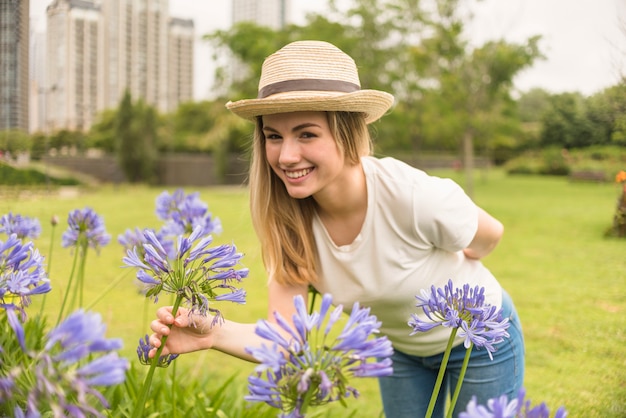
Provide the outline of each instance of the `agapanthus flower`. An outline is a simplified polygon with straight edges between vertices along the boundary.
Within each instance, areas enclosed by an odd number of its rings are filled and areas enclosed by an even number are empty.
[[[111,237],[106,231],[103,219],[92,209],[87,207],[83,209],[76,209],[70,212],[68,216],[68,229],[62,234],[62,246],[66,247],[87,245],[97,250],[109,243]]]
[[[149,353],[152,348],[154,348],[149,341],[149,336],[146,334],[144,338],[139,338],[139,343],[137,348],[137,352],[138,358],[141,364],[146,365],[150,365],[152,361],[149,357]],[[169,354],[160,356],[156,367],[168,367],[172,361],[173,361],[180,355],[176,354]]]
[[[339,305],[331,311],[332,297],[327,293],[322,299],[319,313],[308,314],[303,297],[299,295],[294,298],[295,312],[292,325],[276,311],[274,315],[277,326],[261,319],[257,324],[255,333],[270,342],[259,347],[246,347],[247,351],[260,363],[248,380],[250,395],[246,396],[247,400],[264,402],[282,411],[282,417],[302,417],[309,406],[315,406],[338,400],[342,402],[351,395],[357,397],[358,391],[347,384],[350,377],[378,377],[392,374],[391,359],[393,349],[387,337],[369,338],[378,332],[381,324],[368,308],[363,308],[355,302],[350,316],[341,332],[335,338],[331,337],[331,331],[342,315],[343,306]],[[374,359],[380,361],[367,362]]]
[[[425,332],[439,326],[459,329],[458,335],[464,338],[464,348],[469,348],[471,344],[477,347],[482,347],[488,350],[490,358],[496,349],[495,345],[510,335],[506,331],[509,325],[508,318],[502,318],[502,310],[489,304],[485,304],[484,287],[465,285],[461,288],[454,289],[452,281],[450,279],[443,289],[431,286],[430,292],[423,290],[421,295],[416,296],[417,302],[416,307],[421,308],[429,321],[424,321],[416,314],[412,314],[408,325],[413,328],[412,335],[418,332]]]
[[[118,235],[118,243],[124,247],[125,251],[131,250],[136,246],[139,252],[143,251],[143,244],[148,243],[144,235],[144,230],[137,228],[132,229],[128,229],[122,234]],[[170,258],[175,257],[175,243],[162,232],[151,229],[157,239],[168,254]]]
[[[162,231],[165,235],[177,236],[190,233],[200,226],[203,230],[202,235],[215,234],[222,232],[222,227],[219,218],[213,218],[206,203],[201,200],[198,192],[191,193],[186,196],[182,189],[178,189],[170,195],[167,191],[162,192],[156,199],[156,214],[160,219],[165,221]]]
[[[13,368],[10,374],[3,377],[3,386],[11,390],[10,399],[18,405],[14,413],[19,416],[36,417],[49,410],[55,416],[83,417],[88,416],[105,417],[94,405],[95,401],[101,406],[108,408],[108,403],[96,387],[116,385],[124,381],[128,363],[127,359],[120,358],[115,350],[122,348],[121,339],[107,339],[104,335],[106,329],[99,314],[91,313],[79,310],[69,315],[61,324],[46,334],[44,347],[38,351],[27,350],[29,365],[19,365]],[[19,380],[20,384],[13,384]],[[7,389],[0,391],[7,393]]]
[[[44,259],[34,247],[32,242],[23,243],[15,234],[11,234],[6,242],[0,241],[0,305],[6,312],[8,321],[17,336],[21,346],[25,350],[24,335],[21,323],[26,320],[25,308],[30,305],[32,295],[47,293],[51,290],[50,283],[44,268]]]
[[[35,239],[39,237],[41,233],[41,226],[38,219],[24,216],[18,214],[14,215],[12,213],[8,213],[0,218],[0,233],[4,233],[8,235],[16,234],[18,238],[24,239],[25,238]]]
[[[478,405],[475,395],[468,404],[466,411],[460,413],[458,418],[550,418],[550,412],[545,403],[531,407],[531,400],[525,400],[525,391],[522,387],[518,393],[518,397],[509,401],[506,395],[488,400],[486,406]],[[555,413],[554,418],[565,418],[567,413],[564,407],[560,407]]]
[[[248,275],[248,268],[235,268],[240,262],[243,255],[237,252],[235,245],[223,245],[211,247],[212,237],[204,234],[204,228],[198,225],[189,237],[179,236],[177,242],[175,256],[170,259],[167,252],[152,230],[144,230],[144,237],[146,241],[143,245],[142,256],[137,248],[127,251],[127,256],[123,258],[125,265],[138,268],[136,277],[146,287],[146,296],[157,301],[161,292],[171,293],[181,297],[191,309],[189,313],[192,317],[197,314],[206,316],[209,311],[215,315],[215,323],[221,319],[220,311],[210,306],[210,301],[231,301],[237,303],[245,303],[245,292],[235,285]]]

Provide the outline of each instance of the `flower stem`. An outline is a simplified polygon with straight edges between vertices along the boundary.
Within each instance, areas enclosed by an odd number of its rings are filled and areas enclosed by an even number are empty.
[[[50,242],[50,247],[48,255],[48,260],[46,274],[47,277],[50,277],[50,273],[52,264],[52,258],[54,243],[54,233],[56,229],[56,223],[53,223],[52,226]],[[47,295],[47,293],[46,293],[42,295],[42,300],[40,308],[40,316],[42,316],[45,308],[45,304]]]
[[[445,372],[447,365],[451,352],[453,343],[458,329],[457,328],[453,328],[445,351],[442,360],[436,382],[431,397],[425,417],[426,418],[431,418],[434,410],[435,406],[442,384],[444,378]]]
[[[91,302],[88,306],[84,307],[85,310],[90,310],[94,306],[101,300],[115,287],[119,284],[121,280],[125,278],[126,276],[130,271],[131,270],[127,270],[123,273],[117,278],[112,282],[110,284],[105,290],[100,293],[96,299]],[[143,323],[147,323],[147,320],[144,320]]]
[[[75,250],[75,254],[73,262],[72,268],[66,289],[65,295],[64,296],[56,323],[57,327],[62,319],[65,307],[69,294],[74,277],[78,258],[79,248],[78,250],[78,246]]]
[[[470,342],[470,347],[466,349],[466,351],[464,359],[457,384],[451,401],[449,406],[449,410],[446,418],[452,418],[453,411],[459,396],[461,387],[463,382],[464,378],[468,365],[472,349],[474,345],[473,342]]]
[[[132,418],[139,418],[143,417],[143,412],[150,388],[155,369],[158,363],[167,340],[167,335],[164,335],[161,339],[161,344],[152,360],[148,374],[147,374],[138,400],[132,415]],[[179,307],[182,302],[183,296],[179,294],[176,297],[172,310],[173,317],[175,317]],[[171,328],[172,324],[167,326]]]

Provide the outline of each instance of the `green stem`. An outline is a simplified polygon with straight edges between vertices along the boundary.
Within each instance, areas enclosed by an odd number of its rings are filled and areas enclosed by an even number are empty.
[[[89,310],[90,309],[106,296],[109,292],[119,284],[121,280],[125,278],[130,271],[128,269],[112,282],[110,284],[104,291],[100,293],[96,299],[92,301],[89,305],[84,308],[85,310]],[[147,323],[147,320],[145,320],[141,323]]]
[[[83,253],[80,264],[79,268],[79,272],[77,284],[78,299],[78,303],[77,307],[82,307],[83,305],[84,284],[85,270],[87,256],[88,246],[86,243],[83,248]]]
[[[154,372],[161,356],[161,354],[166,344],[167,339],[167,335],[164,335],[161,339],[161,344],[152,360],[148,373],[145,380],[138,400],[132,415],[132,418],[143,418],[143,413],[149,392]],[[183,298],[181,294],[177,296],[172,309],[172,315],[175,317]],[[171,328],[172,324],[167,326]]]
[[[309,308],[309,315],[312,315],[314,309],[316,297],[319,292],[314,288],[311,286],[309,286],[309,292],[311,295],[311,300]]]
[[[474,345],[472,341],[469,348],[467,348],[457,384],[450,404],[448,413],[446,418],[452,418],[453,411],[459,396],[461,387],[463,382],[464,378],[468,365],[470,357]]]
[[[56,325],[60,325],[59,324],[63,316],[63,314],[68,297],[72,282],[74,278],[74,275],[78,258],[79,247],[76,247],[75,252],[75,256],[73,262],[72,268],[66,289],[65,294],[63,298],[61,306],[57,320]]]
[[[50,275],[51,268],[52,262],[52,258],[54,243],[54,233],[56,229],[56,224],[52,222],[52,229],[50,241],[50,249],[48,255],[48,261],[47,266],[46,275],[49,279]],[[40,308],[40,316],[42,316],[45,308],[45,304],[47,295],[47,293],[46,293],[42,295],[42,300]]]
[[[172,376],[172,405],[177,405],[176,398],[177,392],[176,367],[178,363],[174,361],[172,367],[172,372],[171,370]],[[173,418],[179,417],[178,416],[178,410],[175,406],[173,409]]]
[[[442,360],[436,382],[431,397],[425,417],[426,418],[431,418],[434,410],[435,406],[444,378],[445,372],[452,348],[453,343],[457,332],[457,328],[453,328],[445,351]]]

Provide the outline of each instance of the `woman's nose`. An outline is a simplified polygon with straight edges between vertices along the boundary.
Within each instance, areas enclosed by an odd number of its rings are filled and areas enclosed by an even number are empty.
[[[292,164],[298,162],[300,159],[300,150],[297,141],[291,140],[284,140],[281,146],[279,158],[279,163],[284,164]]]

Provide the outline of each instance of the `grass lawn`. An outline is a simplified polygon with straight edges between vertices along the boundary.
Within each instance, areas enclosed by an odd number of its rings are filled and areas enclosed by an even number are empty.
[[[614,184],[569,183],[565,178],[512,177],[496,170],[476,175],[474,200],[505,224],[505,236],[498,249],[484,261],[513,297],[523,322],[526,341],[526,386],[529,398],[535,403],[545,401],[552,411],[563,404],[571,417],[626,417],[626,323],[623,319],[626,309],[626,240],[604,238],[603,233],[611,222],[618,192]],[[134,362],[137,342],[147,331],[157,306],[139,296],[134,280],[134,270],[122,268],[123,250],[115,239],[128,228],[161,226],[154,212],[154,200],[164,189],[124,185],[81,190],[23,192],[13,189],[0,189],[0,215],[10,212],[37,218],[42,222],[43,234],[35,243],[42,255],[49,255],[52,231],[48,219],[57,214],[61,220],[55,231],[50,275],[53,291],[47,296],[45,308],[51,322],[55,321],[73,261],[69,250],[59,246],[70,210],[90,206],[103,218],[113,241],[98,253],[89,252],[86,270],[85,306],[101,313],[108,326],[107,336],[124,338],[125,344],[122,354]],[[186,192],[198,191],[212,213],[221,219],[224,232],[215,238],[216,243],[234,242],[245,255],[244,263],[252,271],[243,284],[249,295],[247,305],[221,304],[220,308],[228,319],[251,322],[266,315],[266,282],[257,241],[249,218],[247,190],[242,187],[186,188]],[[216,386],[236,373],[235,383],[244,385],[254,365],[214,352],[201,352],[180,357],[178,366],[190,379],[211,377]],[[363,393],[360,398],[349,403],[348,409],[356,416],[377,417],[382,410],[375,379],[364,379],[351,382]],[[321,409],[319,416],[346,417],[347,411],[338,404]],[[462,185],[460,174],[449,172],[434,173],[455,178]],[[40,298],[34,298],[33,311],[39,308]],[[158,306],[168,304],[167,298],[161,298]]]

